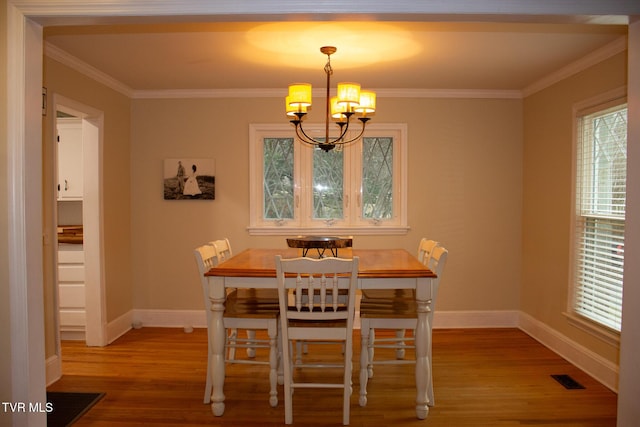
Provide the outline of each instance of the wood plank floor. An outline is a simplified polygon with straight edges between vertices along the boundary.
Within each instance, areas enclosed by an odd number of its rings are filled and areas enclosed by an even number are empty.
[[[598,427],[615,426],[617,395],[522,332],[515,329],[467,329],[463,330],[434,330],[433,359],[435,404],[426,420],[416,420],[414,408],[415,391],[412,365],[377,366],[368,387],[368,406],[363,408],[358,405],[359,344],[354,350],[354,391],[351,401],[351,426],[421,426],[425,427],[504,426],[581,426]],[[268,370],[266,366],[228,365],[225,388],[226,410],[224,417],[213,417],[209,405],[203,404],[207,346],[205,329],[198,329],[188,334],[179,329],[143,328],[131,331],[106,348],[89,348],[79,342],[63,342],[63,377],[49,387],[49,391],[72,391],[105,392],[106,396],[77,422],[74,426],[193,426],[200,425],[223,426],[272,426],[285,424],[281,385],[278,390],[280,402],[275,409],[268,405]],[[341,426],[341,392],[334,390],[298,390],[294,396],[294,426]],[[584,386],[583,390],[568,390],[551,378],[551,374],[567,374]],[[322,347],[314,347],[310,353],[322,351]],[[376,354],[381,357],[386,351],[380,350]],[[359,343],[359,334],[354,342]]]

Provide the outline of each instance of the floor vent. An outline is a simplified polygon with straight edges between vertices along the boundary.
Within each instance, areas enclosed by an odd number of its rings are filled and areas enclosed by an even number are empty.
[[[585,387],[576,381],[570,376],[565,374],[561,374],[559,375],[552,375],[550,376],[554,379],[564,387],[567,389],[571,390],[576,389],[585,389]]]

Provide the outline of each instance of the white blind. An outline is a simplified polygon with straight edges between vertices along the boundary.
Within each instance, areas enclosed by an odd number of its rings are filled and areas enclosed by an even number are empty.
[[[576,260],[574,309],[576,313],[612,329],[620,332],[623,283],[625,212],[626,200],[627,130],[627,111],[626,104],[588,113],[578,117],[576,212]]]

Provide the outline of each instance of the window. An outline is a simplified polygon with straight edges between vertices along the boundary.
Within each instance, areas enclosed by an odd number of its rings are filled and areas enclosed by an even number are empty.
[[[575,187],[576,203],[574,250],[574,263],[572,313],[611,330],[619,332],[621,328],[621,316],[623,284],[627,148],[627,109],[623,99],[577,112],[576,120],[576,183]]]
[[[397,124],[390,125],[378,124],[369,125],[362,139],[337,149],[327,152],[295,140],[293,127],[286,125],[250,125],[250,223],[249,230],[251,234],[298,234],[327,233],[327,226],[336,234],[403,234],[408,230],[406,217],[407,173],[406,126]],[[309,124],[307,132],[322,134],[324,126]]]

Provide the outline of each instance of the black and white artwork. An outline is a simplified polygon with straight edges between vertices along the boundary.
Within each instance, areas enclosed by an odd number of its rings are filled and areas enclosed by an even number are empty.
[[[214,159],[197,159],[184,158],[180,159],[164,159],[164,200],[189,200],[193,199],[208,200],[215,200],[215,164]]]

